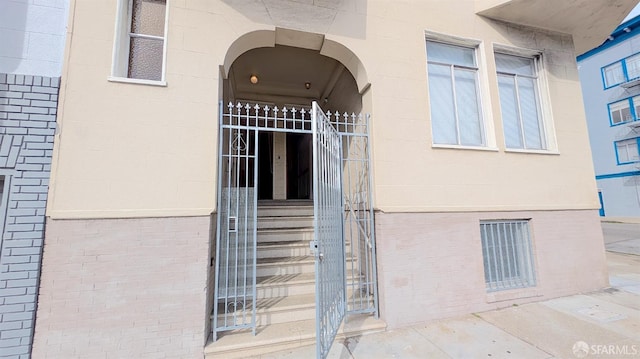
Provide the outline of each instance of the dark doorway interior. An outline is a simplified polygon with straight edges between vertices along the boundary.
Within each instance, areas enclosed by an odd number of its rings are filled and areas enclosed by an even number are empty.
[[[259,146],[258,150],[259,155],[258,170],[258,200],[269,199],[273,199],[273,132],[260,132],[258,135]]]
[[[312,134],[287,133],[286,139],[287,153],[287,199],[311,199],[312,179],[312,152],[311,148]]]

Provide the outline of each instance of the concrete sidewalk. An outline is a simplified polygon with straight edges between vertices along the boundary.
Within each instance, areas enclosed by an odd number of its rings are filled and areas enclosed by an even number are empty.
[[[333,345],[329,358],[336,359],[419,358],[622,358],[640,358],[640,256],[618,252],[626,250],[633,253],[640,240],[640,225],[603,224],[611,288],[597,292],[566,297],[486,312],[395,330],[337,341]],[[261,359],[274,359],[315,358],[315,346],[254,357]]]

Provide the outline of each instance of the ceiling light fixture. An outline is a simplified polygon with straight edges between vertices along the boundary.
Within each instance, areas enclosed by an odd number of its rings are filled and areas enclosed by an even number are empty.
[[[258,77],[255,75],[251,75],[250,78],[250,82],[253,84],[257,84],[258,82]]]
[[[311,83],[309,82],[305,82],[305,87],[307,90],[311,88]]]

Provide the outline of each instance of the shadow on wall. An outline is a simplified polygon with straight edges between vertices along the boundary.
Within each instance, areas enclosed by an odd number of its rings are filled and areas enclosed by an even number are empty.
[[[0,4],[0,73],[14,73],[19,66],[24,57],[27,50],[25,46],[27,42],[26,34],[26,22],[28,10],[30,4],[26,2],[12,1],[6,1],[2,0]]]
[[[367,0],[316,0],[311,4],[286,0],[280,1],[268,0],[245,2],[230,0],[223,0],[226,4],[253,22],[272,25],[278,27],[322,34],[331,34],[354,38],[364,39],[366,34]]]
[[[579,82],[579,76],[577,66],[576,56],[571,35],[539,29],[529,27],[487,18],[481,16],[481,18],[497,32],[507,40],[502,44],[519,48],[543,51],[547,70],[550,75],[558,79],[574,81]]]

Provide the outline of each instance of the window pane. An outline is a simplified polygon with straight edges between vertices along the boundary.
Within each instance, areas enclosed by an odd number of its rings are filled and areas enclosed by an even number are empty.
[[[622,70],[622,66],[620,62],[615,63],[604,68],[604,75],[605,83],[606,87],[608,87],[624,82],[624,75]]]
[[[518,88],[520,100],[520,107],[524,131],[525,143],[525,147],[529,149],[543,149],[544,147],[542,140],[538,107],[537,102],[537,96],[534,79],[528,78],[524,78],[520,77],[518,80]]]
[[[457,144],[457,140],[455,118],[455,111],[454,106],[450,67],[440,65],[428,64],[431,118],[433,137],[433,142],[439,144]]]
[[[455,82],[456,102],[458,110],[458,120],[460,128],[460,144],[465,145],[483,145],[483,139],[480,118],[477,90],[475,71],[469,70],[455,69]]]
[[[449,45],[435,42],[427,41],[427,52],[428,60],[438,62],[473,67],[475,67],[475,50],[471,48]]]
[[[164,36],[166,1],[164,0],[134,0],[133,3],[131,33],[159,36]]]
[[[638,149],[638,139],[636,138],[627,140],[621,141],[616,142],[616,148],[618,156],[618,163],[624,163],[635,162],[640,160],[640,155]]]
[[[161,40],[146,39],[140,38],[131,38],[129,69],[128,77],[138,79],[157,80],[161,80],[163,56],[163,41]]]
[[[638,115],[640,114],[640,96],[637,96],[632,99],[633,104],[635,112],[636,120],[638,119]]]
[[[496,67],[498,72],[503,72],[529,76],[533,76],[535,75],[533,59],[516,56],[501,54],[495,54]]]
[[[3,201],[2,203],[4,188],[5,177],[4,176],[0,176],[0,205],[2,205]],[[1,218],[0,220],[2,220]],[[1,232],[0,234],[1,236]]]
[[[623,122],[632,120],[630,108],[630,104],[628,99],[610,104],[609,105],[609,109],[611,114],[612,122],[613,124],[617,124]]]
[[[625,60],[626,64],[628,79],[629,80],[640,77],[640,54],[629,57]]]
[[[524,148],[522,141],[520,124],[518,112],[515,85],[515,77],[507,75],[498,75],[499,94],[504,131],[505,139],[507,148]]]

